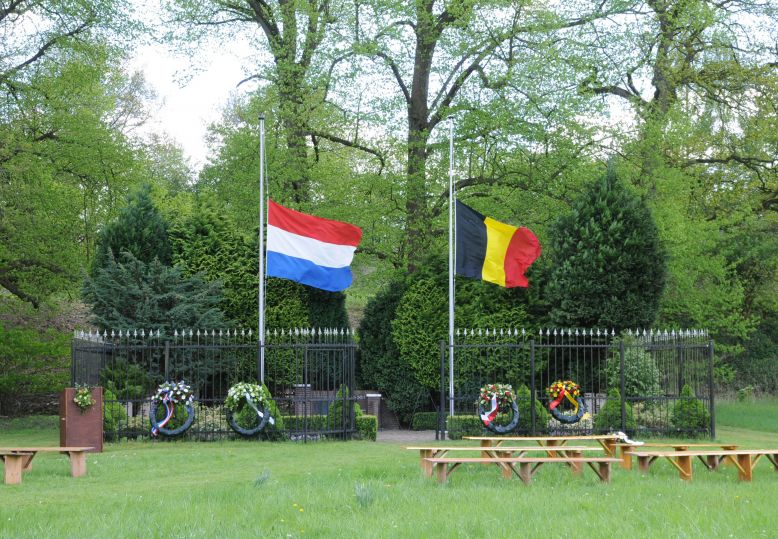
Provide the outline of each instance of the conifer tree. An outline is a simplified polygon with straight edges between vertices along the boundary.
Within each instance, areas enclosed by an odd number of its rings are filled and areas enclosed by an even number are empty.
[[[616,176],[610,166],[607,175],[592,184],[586,193],[573,203],[572,211],[559,219],[551,229],[552,272],[547,292],[551,310],[551,321],[562,327],[595,327],[617,329],[649,327],[655,319],[665,281],[666,263],[657,228],[648,208],[638,195],[630,191]]]

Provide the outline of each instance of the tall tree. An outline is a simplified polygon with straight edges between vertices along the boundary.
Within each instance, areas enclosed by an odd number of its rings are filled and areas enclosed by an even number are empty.
[[[562,327],[622,329],[651,327],[656,317],[665,279],[666,266],[657,228],[646,204],[619,180],[611,168],[602,179],[592,184],[588,192],[573,204],[572,213],[562,216],[551,230],[552,242],[553,269],[547,289],[552,321]]]

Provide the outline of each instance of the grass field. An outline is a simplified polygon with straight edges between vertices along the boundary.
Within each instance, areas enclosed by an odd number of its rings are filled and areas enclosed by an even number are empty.
[[[543,466],[530,485],[502,480],[496,467],[475,466],[458,470],[444,487],[420,474],[417,455],[398,444],[361,442],[276,443],[231,441],[207,443],[127,442],[107,445],[105,452],[88,457],[88,476],[71,479],[66,457],[42,453],[35,458],[33,470],[25,474],[22,485],[0,485],[0,537],[373,537],[679,537],[777,537],[778,475],[764,458],[756,468],[753,483],[740,483],[732,467],[709,473],[697,462],[693,483],[681,482],[675,469],[667,462],[656,463],[648,476],[615,468],[611,484],[602,484],[588,468],[581,477],[573,477],[564,466]],[[721,403],[720,418],[740,418],[749,428],[719,424],[718,439],[747,446],[778,448],[778,431],[754,430],[752,421],[778,410],[755,403],[739,408],[740,403]],[[58,439],[55,417],[0,422],[0,445],[57,445]]]

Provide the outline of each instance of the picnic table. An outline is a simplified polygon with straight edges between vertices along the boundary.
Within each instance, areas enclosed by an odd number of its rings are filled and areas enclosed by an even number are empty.
[[[562,453],[566,456],[580,456],[582,451],[602,451],[602,447],[584,446],[566,446],[564,451],[551,450],[546,446],[522,446],[518,447],[508,446],[498,446],[486,448],[479,446],[410,446],[405,449],[419,451],[421,468],[427,476],[432,476],[434,463],[428,459],[443,458],[450,452],[481,451],[481,458],[485,459],[484,464],[499,463],[496,459],[514,457],[522,457],[529,452],[545,452],[547,457],[556,458],[558,453]],[[576,471],[575,463],[571,463],[571,467]],[[539,462],[535,467],[540,466]]]
[[[680,478],[689,482],[692,478],[692,465],[693,457],[715,457],[719,459],[725,459],[733,463],[737,467],[739,481],[751,481],[754,468],[763,455],[773,464],[774,469],[778,472],[778,449],[736,449],[734,450],[696,450],[670,451],[634,451],[633,455],[638,458],[638,468],[643,473],[648,473],[651,464],[661,458],[665,458],[678,469]],[[711,469],[705,460],[703,461],[707,468]]]
[[[482,447],[498,447],[506,442],[536,442],[543,447],[560,447],[564,446],[569,442],[595,441],[599,443],[609,457],[616,457],[616,444],[624,439],[624,435],[620,434],[608,434],[606,435],[559,436],[503,436],[499,437],[481,436],[465,436],[464,439],[480,441]]]
[[[49,447],[14,447],[0,448],[0,456],[4,462],[5,472],[5,483],[10,484],[16,484],[21,483],[21,472],[29,472],[32,468],[32,461],[35,455],[39,452],[57,452],[68,455],[71,466],[71,477],[78,477],[86,474],[86,452],[93,449],[93,447]]]
[[[632,457],[633,453],[636,449],[649,448],[671,448],[675,451],[686,451],[692,448],[718,448],[722,450],[734,450],[738,448],[738,445],[730,444],[706,443],[644,443],[640,444],[622,443],[618,443],[614,445],[621,450],[621,468],[628,470],[632,470]],[[709,469],[716,469],[725,458],[713,455],[706,456],[697,456],[704,462]]]

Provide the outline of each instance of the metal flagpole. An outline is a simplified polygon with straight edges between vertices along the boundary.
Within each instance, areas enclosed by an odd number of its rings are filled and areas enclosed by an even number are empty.
[[[258,243],[258,329],[258,341],[259,351],[258,356],[260,376],[260,382],[264,384],[265,366],[265,322],[264,318],[265,296],[265,264],[264,241],[264,208],[265,204],[264,195],[265,168],[264,165],[265,158],[264,151],[264,133],[265,115],[261,113],[259,117],[260,127],[260,170],[259,193],[259,220]]]
[[[450,416],[454,416],[454,326],[455,322],[454,311],[455,307],[454,272],[454,245],[453,241],[454,235],[454,185],[453,181],[454,175],[454,145],[453,141],[454,123],[452,119],[450,126],[449,163],[449,272],[449,412]]]

